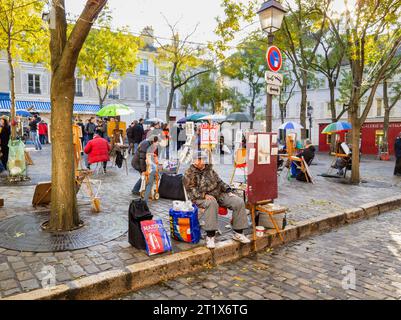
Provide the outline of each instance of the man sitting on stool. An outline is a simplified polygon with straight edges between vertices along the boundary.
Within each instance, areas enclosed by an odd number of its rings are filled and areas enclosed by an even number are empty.
[[[206,241],[206,246],[210,249],[215,248],[215,235],[218,228],[218,216],[219,206],[226,207],[233,211],[233,231],[234,229],[233,239],[242,243],[250,243],[250,240],[242,232],[248,228],[248,220],[244,201],[239,197],[233,194],[231,188],[221,180],[217,173],[213,169],[211,164],[206,164],[208,160],[208,155],[202,151],[198,151],[195,155],[192,164],[185,174],[183,182],[189,199],[200,208],[205,209],[205,224],[204,228],[207,234]]]

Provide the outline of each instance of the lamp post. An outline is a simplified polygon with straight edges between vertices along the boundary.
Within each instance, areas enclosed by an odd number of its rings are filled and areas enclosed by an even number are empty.
[[[146,102],[146,119],[149,119],[150,118],[149,114],[149,110],[151,105],[150,102]]]
[[[307,108],[307,112],[309,119],[309,139],[312,139],[312,121],[313,111],[314,111],[313,107],[309,104]]]
[[[258,13],[260,19],[262,30],[268,34],[268,44],[269,46],[273,45],[274,37],[274,33],[280,29],[285,13],[287,12],[280,3],[275,0],[271,0],[265,2],[257,13]],[[266,132],[272,132],[272,95],[269,93],[267,93],[266,116]]]

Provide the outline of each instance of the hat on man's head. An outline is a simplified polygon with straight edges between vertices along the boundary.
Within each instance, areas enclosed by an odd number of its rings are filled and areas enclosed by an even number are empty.
[[[209,158],[209,156],[207,152],[203,150],[195,150],[193,154],[193,160],[194,162],[198,160],[203,160],[204,162],[208,162]]]

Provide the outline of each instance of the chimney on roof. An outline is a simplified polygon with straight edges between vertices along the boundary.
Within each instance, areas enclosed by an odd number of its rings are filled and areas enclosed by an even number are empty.
[[[146,46],[154,46],[154,31],[152,26],[147,26],[142,30],[141,35],[142,38],[145,43]]]

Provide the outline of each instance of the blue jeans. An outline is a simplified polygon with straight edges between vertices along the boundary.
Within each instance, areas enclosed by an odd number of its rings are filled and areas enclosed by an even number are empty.
[[[156,176],[156,172],[154,169],[149,175],[148,182],[145,189],[144,201],[147,203],[153,187],[153,185],[155,181]],[[137,193],[141,190],[140,189],[142,183],[142,179],[140,178],[135,185],[132,191],[136,193]]]
[[[39,141],[39,136],[37,132],[38,131],[31,131],[31,138],[35,146],[35,149],[38,150],[42,150],[42,146],[40,140]]]
[[[134,153],[132,154],[135,154],[136,153],[138,149],[139,143],[134,143]]]

